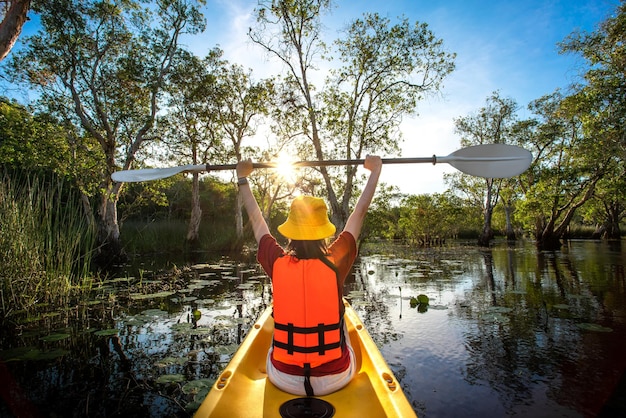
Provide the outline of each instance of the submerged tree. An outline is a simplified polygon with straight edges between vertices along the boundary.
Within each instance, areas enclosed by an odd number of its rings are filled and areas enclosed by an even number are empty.
[[[517,105],[512,99],[500,97],[499,92],[495,92],[487,99],[485,107],[481,108],[476,114],[455,119],[456,132],[461,135],[461,146],[467,146],[485,144],[503,144],[512,143],[511,131],[515,122]],[[452,188],[462,191],[473,198],[474,202],[482,208],[484,221],[481,235],[478,240],[479,246],[488,246],[494,235],[492,224],[493,211],[501,196],[501,190],[506,184],[503,179],[488,178],[484,179],[473,177],[459,173],[447,176],[447,182]]]
[[[412,26],[406,18],[393,26],[390,21],[375,14],[369,14],[351,24],[342,39],[335,42],[340,67],[332,72],[325,82],[323,90],[318,95],[312,82],[316,59],[328,51],[322,39],[322,17],[331,7],[330,0],[262,0],[257,12],[258,26],[250,31],[251,39],[285,64],[288,74],[287,81],[293,87],[292,100],[300,119],[292,130],[301,131],[305,141],[302,151],[319,160],[331,158],[362,158],[368,153],[384,153],[397,151],[400,138],[398,126],[403,116],[414,113],[418,101],[426,94],[438,90],[444,77],[452,71],[454,55],[444,52],[442,44],[428,29],[426,25],[417,23]],[[357,173],[357,167],[346,166],[341,178],[332,175],[330,169],[321,166],[320,171],[331,208],[331,220],[340,230],[346,222]]]
[[[177,53],[179,38],[185,33],[196,33],[204,29],[204,20],[194,3],[183,0],[159,0],[146,8],[141,8],[140,3],[126,0],[109,2],[68,0],[63,1],[41,0],[33,8],[41,17],[42,31],[26,40],[26,47],[15,55],[12,64],[15,76],[27,82],[40,93],[40,104],[56,114],[79,126],[99,143],[106,163],[100,184],[99,227],[98,240],[102,258],[109,261],[122,254],[116,204],[123,184],[112,182],[110,175],[119,168],[128,169],[132,167],[144,142],[151,139],[166,76]]]
[[[572,220],[577,210],[592,198],[598,181],[605,175],[608,161],[613,157],[606,154],[594,135],[586,135],[582,128],[581,120],[584,116],[574,104],[556,92],[531,103],[530,108],[537,116],[537,122],[533,129],[531,146],[535,159],[530,169],[519,177],[525,193],[519,212],[527,228],[532,231],[538,248],[551,250],[561,248],[561,239],[566,238]]]
[[[584,82],[568,99],[570,106],[575,105],[582,115],[581,120],[582,129],[586,136],[593,138],[596,144],[601,147],[604,158],[600,160],[605,166],[606,175],[597,184],[595,198],[598,204],[603,207],[604,219],[599,222],[598,233],[606,238],[620,239],[619,223],[626,215],[626,202],[624,192],[626,188],[626,97],[626,50],[623,45],[626,34],[626,3],[620,2],[615,13],[600,24],[594,32],[589,33],[573,32],[560,46],[563,53],[578,53],[587,61],[589,68],[584,74]]]

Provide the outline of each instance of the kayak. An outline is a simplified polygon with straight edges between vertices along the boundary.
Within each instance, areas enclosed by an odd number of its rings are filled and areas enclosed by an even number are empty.
[[[195,414],[196,418],[211,417],[237,418],[272,417],[294,418],[301,417],[401,417],[417,417],[401,388],[399,383],[390,369],[356,313],[351,307],[345,300],[345,318],[352,346],[357,357],[357,374],[346,387],[328,395],[316,397],[301,397],[284,392],[274,386],[266,376],[266,356],[271,343],[274,326],[271,307],[267,308],[256,322],[227,366],[219,377]]]

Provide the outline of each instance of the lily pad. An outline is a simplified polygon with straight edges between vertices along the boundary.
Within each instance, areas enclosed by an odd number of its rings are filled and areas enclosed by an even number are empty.
[[[118,329],[106,329],[104,330],[100,330],[95,332],[94,335],[101,336],[110,336],[117,335],[119,331]]]
[[[231,345],[221,346],[217,346],[211,347],[213,353],[218,354],[227,355],[235,353],[239,347],[239,345],[235,344],[229,344]]]
[[[70,334],[64,333],[56,333],[54,334],[50,334],[46,336],[40,338],[41,341],[51,342],[58,341],[66,339],[70,337]]]
[[[40,351],[40,350],[33,351],[29,352],[29,355],[24,360],[53,360],[63,356],[69,354],[69,350],[62,349],[56,348],[58,349]]]
[[[131,300],[142,300],[167,297],[172,295],[176,292],[168,291],[165,291],[156,293],[148,294],[144,294],[134,293],[129,296]]]
[[[168,375],[163,375],[159,377],[156,381],[157,384],[161,384],[178,383],[185,381],[185,379],[184,375],[180,374],[170,374]]]
[[[510,318],[501,314],[502,313],[496,312],[492,312],[490,313],[486,313],[482,316],[482,320],[489,323],[502,323],[502,324],[510,322]]]
[[[187,363],[187,359],[186,358],[178,357],[179,358],[173,357],[167,357],[163,359],[156,362],[155,365],[156,366],[161,368],[176,365],[183,365]]]
[[[18,361],[22,360],[31,352],[38,351],[37,347],[28,346],[26,347],[19,347],[0,351],[0,360],[5,362],[14,361]]]
[[[254,286],[253,284],[247,283],[242,283],[237,286],[237,289],[243,290],[247,290],[253,288]]]
[[[487,310],[488,313],[498,313],[502,314],[511,312],[512,310],[511,308],[500,306],[491,306],[493,307],[489,307]]]
[[[597,332],[611,332],[614,330],[613,329],[596,324],[590,323],[580,323],[576,325],[580,328],[580,329],[588,331]]]
[[[142,314],[148,316],[158,316],[167,315],[167,312],[160,309],[149,309],[143,311]]]
[[[367,293],[365,291],[359,290],[353,290],[348,293],[348,297],[351,298],[363,298],[365,297]]]
[[[208,391],[212,387],[215,382],[215,379],[197,379],[199,380],[192,381],[185,384],[182,388],[182,392],[186,394],[193,394],[193,395],[197,394],[205,389]]]
[[[61,357],[69,353],[69,351],[64,349],[41,350],[33,346],[29,347],[23,347],[1,351],[0,353],[0,357],[4,362],[34,360],[53,360],[59,357]]]
[[[172,325],[171,328],[173,331],[182,331],[187,330],[192,328],[192,324],[184,322],[180,323],[177,323]]]

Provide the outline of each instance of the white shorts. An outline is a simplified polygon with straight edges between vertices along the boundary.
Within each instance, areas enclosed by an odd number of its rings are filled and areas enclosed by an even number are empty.
[[[323,376],[310,376],[310,382],[315,396],[327,395],[344,387],[350,382],[356,373],[356,359],[354,351],[350,344],[347,329],[343,328],[346,336],[346,346],[349,352],[350,361],[350,365],[346,370],[341,373]],[[270,347],[266,362],[266,367],[269,380],[280,389],[286,392],[296,395],[303,396],[307,396],[304,385],[305,376],[287,374],[276,369],[271,361],[271,355],[274,347]]]

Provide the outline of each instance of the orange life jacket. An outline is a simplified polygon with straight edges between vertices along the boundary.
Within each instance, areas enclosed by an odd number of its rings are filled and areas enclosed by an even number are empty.
[[[340,299],[337,274],[331,262],[326,263],[318,259],[308,259],[300,260],[290,256],[284,256],[277,259],[273,266],[273,298],[275,327],[273,341],[274,349],[273,353],[274,359],[287,364],[296,365],[306,369],[313,368],[341,357],[343,342],[343,316],[340,310]]]

